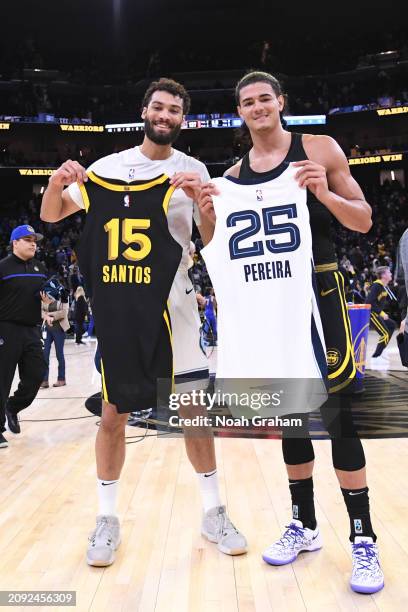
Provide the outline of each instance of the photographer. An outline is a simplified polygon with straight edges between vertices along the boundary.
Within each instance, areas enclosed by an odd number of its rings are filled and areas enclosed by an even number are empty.
[[[44,375],[45,366],[38,324],[41,322],[41,301],[40,290],[46,278],[46,270],[42,263],[35,259],[36,243],[43,238],[29,225],[20,225],[11,232],[10,243],[12,247],[12,253],[0,261],[0,447],[7,447],[8,443],[4,436],[6,415],[10,431],[17,434],[20,430],[17,413],[30,405],[36,396]],[[20,381],[14,396],[9,396],[17,364],[19,369]]]
[[[54,278],[49,280],[42,292],[42,315],[46,328],[46,335],[44,349],[44,355],[47,366],[41,388],[48,388],[49,384],[48,380],[49,374],[49,360],[52,343],[55,343],[55,348],[58,365],[58,375],[57,380],[52,387],[66,386],[65,375],[65,366],[64,347],[66,332],[70,326],[68,319],[69,306],[68,303],[68,295],[66,290],[57,279]]]

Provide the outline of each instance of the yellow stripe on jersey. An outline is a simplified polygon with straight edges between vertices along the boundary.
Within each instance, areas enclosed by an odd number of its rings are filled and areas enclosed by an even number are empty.
[[[332,263],[316,265],[315,268],[315,272],[338,271],[338,266],[337,262],[332,262]]]
[[[101,358],[101,365],[102,385],[102,397],[106,402],[110,403],[108,398],[106,384],[105,375],[104,371],[103,362]]]
[[[85,210],[87,212],[88,212],[90,205],[90,201],[84,184],[77,182],[78,186],[81,192],[82,197],[84,202]]]
[[[163,208],[166,215],[167,217],[169,201],[174,192],[175,188],[174,186],[170,186],[165,195],[163,202]]]
[[[170,341],[171,346],[173,346],[173,343],[171,325],[170,320],[168,312],[168,303],[166,309],[163,313],[163,317],[165,321],[166,325],[168,329]],[[172,392],[176,391],[175,390],[174,371],[174,362],[172,362]]]
[[[112,183],[97,176],[91,171],[89,171],[88,174],[89,179],[95,183],[105,188],[110,190],[119,192],[138,191],[143,191],[148,189],[156,185],[164,183],[169,177],[164,174],[153,180],[142,184],[136,185],[119,185]]]
[[[334,276],[338,287],[338,289],[342,311],[343,322],[346,333],[346,354],[340,367],[334,372],[328,375],[329,380],[336,378],[344,371],[348,364],[351,358],[353,361],[353,370],[349,378],[351,379],[355,374],[355,365],[352,346],[351,338],[350,323],[348,319],[347,314],[345,307],[344,288],[344,280],[342,276],[335,272]],[[340,285],[339,276],[341,277],[342,285]]]

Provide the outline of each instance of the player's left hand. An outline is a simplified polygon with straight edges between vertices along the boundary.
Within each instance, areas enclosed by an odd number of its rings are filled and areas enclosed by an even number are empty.
[[[173,175],[170,180],[170,184],[176,188],[182,188],[187,197],[197,201],[201,191],[202,182],[199,173],[191,172],[178,172]]]
[[[326,168],[319,164],[310,160],[304,160],[293,163],[293,166],[298,167],[299,169],[295,176],[298,181],[300,187],[308,188],[315,196],[318,200],[324,204],[326,199],[330,196],[330,192],[327,179]]]

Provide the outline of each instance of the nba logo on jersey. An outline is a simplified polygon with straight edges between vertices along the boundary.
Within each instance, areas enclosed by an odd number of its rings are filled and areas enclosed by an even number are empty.
[[[130,205],[130,197],[127,193],[124,197],[124,205],[125,207],[129,207]]]
[[[361,534],[363,530],[362,527],[362,523],[361,519],[354,519],[354,527],[355,533],[357,533]]]
[[[128,176],[129,180],[133,180],[134,178],[135,173],[135,169],[133,168],[132,167],[129,171],[129,175]]]
[[[298,505],[293,505],[292,508],[292,514],[293,518],[298,519],[299,517]]]
[[[261,189],[257,189],[256,192],[256,197],[257,201],[263,201],[263,194]]]

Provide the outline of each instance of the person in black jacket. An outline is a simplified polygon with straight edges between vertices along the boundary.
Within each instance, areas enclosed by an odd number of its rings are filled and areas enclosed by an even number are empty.
[[[379,266],[376,271],[377,277],[370,289],[366,299],[366,303],[371,305],[371,310],[370,321],[373,328],[379,334],[380,338],[372,357],[375,358],[380,356],[385,348],[388,344],[397,325],[388,315],[384,310],[388,298],[397,299],[388,286],[392,279],[392,274],[390,270],[387,266]]]
[[[36,243],[43,238],[29,224],[15,227],[11,235],[12,253],[0,261],[0,447],[5,447],[9,444],[4,436],[6,415],[10,432],[21,433],[17,414],[32,403],[37,393],[43,378],[46,366],[43,354],[39,328],[41,321],[41,289],[46,279],[46,270],[42,263],[35,259]],[[14,396],[9,397],[10,390],[17,364],[19,369],[20,381]]]
[[[82,337],[84,329],[84,323],[86,316],[88,312],[88,306],[85,298],[85,294],[84,290],[82,286],[78,286],[78,287],[75,293],[74,322],[75,320],[75,342],[77,345],[84,344],[82,341]]]

